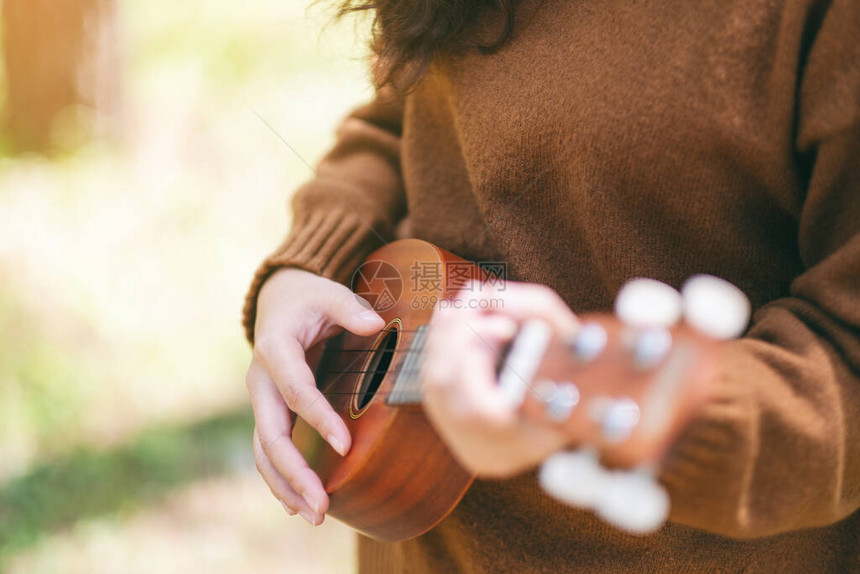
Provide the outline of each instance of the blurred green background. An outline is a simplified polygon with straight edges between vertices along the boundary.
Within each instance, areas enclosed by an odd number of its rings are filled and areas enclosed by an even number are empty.
[[[5,57],[0,92],[5,127],[0,138],[0,571],[14,573],[351,572],[354,537],[332,519],[316,530],[284,513],[255,472],[250,447],[252,422],[243,380],[250,354],[239,326],[243,296],[256,264],[282,239],[288,225],[285,203],[291,190],[313,174],[254,113],[258,112],[309,162],[314,163],[331,142],[333,127],[349,108],[371,95],[364,59],[364,22],[352,20],[330,25],[331,5],[281,0],[184,0],[1,0]],[[72,72],[39,68],[46,60]],[[77,21],[63,10],[84,10]],[[56,96],[55,111],[41,96]]]

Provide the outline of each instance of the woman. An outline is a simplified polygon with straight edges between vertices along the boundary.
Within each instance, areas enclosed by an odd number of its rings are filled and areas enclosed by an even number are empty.
[[[538,285],[513,285],[496,317],[548,317],[559,329],[575,326],[575,313],[609,309],[619,287],[632,276],[652,277],[676,286],[693,273],[708,272],[732,281],[749,295],[756,311],[746,336],[727,345],[712,386],[716,396],[680,440],[660,476],[673,501],[669,523],[654,535],[634,538],[542,495],[531,470],[540,460],[569,445],[545,428],[527,445],[513,440],[529,421],[498,423],[496,413],[485,411],[475,373],[488,371],[489,354],[472,353],[470,368],[430,369],[422,375],[433,422],[440,425],[452,450],[482,476],[450,517],[429,533],[409,542],[386,544],[360,539],[360,567],[365,572],[736,571],[787,572],[847,571],[860,569],[860,190],[860,9],[856,0],[658,0],[646,2],[497,0],[452,2],[379,0],[358,8],[375,9],[375,101],[356,110],[339,128],[337,143],[319,165],[318,177],[295,194],[293,227],[287,241],[260,267],[247,300],[244,323],[255,353],[247,378],[256,417],[255,448],[260,472],[286,509],[318,525],[328,505],[324,491],[289,439],[292,412],[306,419],[341,453],[350,447],[347,429],[314,388],[306,352],[341,328],[368,336],[383,327],[380,317],[360,305],[343,285],[366,254],[401,229],[469,259],[506,261],[511,278]],[[479,348],[480,332],[452,328],[448,346],[437,341],[437,352]]]

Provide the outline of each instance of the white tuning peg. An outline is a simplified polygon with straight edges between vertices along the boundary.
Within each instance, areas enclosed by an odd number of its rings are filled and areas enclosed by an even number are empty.
[[[642,535],[654,532],[664,524],[668,516],[670,504],[668,493],[654,478],[650,472],[642,469],[628,471],[615,471],[606,473],[606,482],[600,497],[596,502],[595,509],[598,515],[609,523],[630,533]]]
[[[587,448],[577,451],[563,451],[550,456],[542,465],[538,477],[539,483],[546,492],[558,500],[569,505],[582,508],[593,508],[596,503],[602,499],[608,473],[600,464],[595,453]]]
[[[652,327],[638,330],[634,335],[631,342],[634,359],[634,363],[637,368],[644,369],[652,368],[661,362],[668,354],[672,348],[673,340],[671,333],[667,328],[660,327],[658,328]]]
[[[641,418],[640,408],[635,401],[627,397],[623,397],[618,399],[610,399],[600,416],[600,421],[603,437],[605,441],[616,443],[625,441],[632,433]]]
[[[662,282],[652,279],[639,278],[627,282],[620,290],[615,301],[615,314],[625,323],[634,327],[671,327],[680,319],[683,309],[683,301],[680,294],[672,287]]]
[[[603,326],[596,322],[584,322],[574,335],[568,339],[568,345],[580,361],[587,362],[591,361],[601,354],[607,345],[608,337],[607,333]]]
[[[710,275],[695,275],[686,281],[682,288],[685,321],[698,331],[713,338],[725,340],[740,336],[744,331],[749,321],[751,309],[749,301],[744,293],[732,283]]]

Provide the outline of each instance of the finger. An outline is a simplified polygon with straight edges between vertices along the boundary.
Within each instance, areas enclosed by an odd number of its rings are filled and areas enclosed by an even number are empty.
[[[249,371],[249,389],[251,393],[251,401],[256,423],[256,427],[262,449],[276,470],[307,503],[316,514],[323,514],[328,506],[328,497],[319,478],[308,465],[293,443],[290,436],[292,424],[291,417],[278,390],[264,369],[252,367]]]
[[[480,332],[483,338],[492,343],[497,352],[502,350],[503,346],[507,343],[511,341],[516,334],[518,329],[517,321],[510,317],[503,315],[497,315],[493,314],[480,316],[481,325]]]
[[[485,299],[500,298],[500,303],[496,305],[485,304],[480,306],[494,312],[505,315],[519,321],[525,321],[531,319],[540,319],[549,323],[563,333],[569,333],[578,329],[579,323],[575,315],[561,297],[552,289],[543,285],[526,283],[508,282],[504,287],[492,286],[483,286],[484,291],[478,294]]]
[[[484,314],[472,308],[472,303],[482,301],[480,297],[459,302],[463,303],[462,309],[452,305],[445,305],[438,308],[430,322],[434,328],[430,331],[444,332],[452,324],[459,324],[466,322],[482,321],[482,334],[486,337],[501,341],[507,341],[515,335],[518,327],[518,322],[512,318],[499,313]]]
[[[319,364],[325,348],[325,341],[321,341],[307,349],[305,354],[306,362],[311,370],[314,371]]]
[[[428,357],[431,355],[437,359],[434,363],[446,363],[450,366],[453,362],[450,358],[452,354],[459,355],[462,347],[467,341],[471,341],[470,345],[480,343],[479,350],[488,350],[498,360],[508,344],[516,334],[518,327],[517,321],[504,315],[494,314],[486,315],[464,312],[455,312],[451,313],[442,313],[436,318],[427,340]]]
[[[461,324],[464,331],[468,331],[476,339],[473,343],[483,351],[489,352],[498,362],[510,342],[516,334],[519,327],[517,321],[510,317],[502,315],[477,315],[462,319]]]
[[[253,451],[257,468],[275,497],[282,502],[292,515],[299,511],[305,511],[311,514],[315,514],[308,504],[302,497],[277,470],[271,462],[263,449],[258,430],[255,428],[253,435]]]
[[[505,344],[512,336],[516,327],[510,319],[505,317],[506,324],[500,329],[498,325],[502,318],[484,315],[464,322],[464,327],[471,333],[472,339],[467,351],[460,362],[460,373],[458,377],[466,382],[468,396],[466,400],[475,402],[476,413],[488,422],[493,421],[498,424],[510,423],[516,409],[505,397],[497,383],[497,371],[502,360]]]
[[[306,361],[305,352],[300,343],[294,339],[288,339],[276,350],[271,350],[262,357],[281,396],[288,407],[315,429],[339,454],[344,455],[348,452],[351,442],[349,431],[340,416],[336,413],[322,393],[317,389],[314,375]]]
[[[334,284],[330,293],[326,293],[325,306],[323,313],[324,318],[332,325],[338,326],[358,335],[367,336],[377,333],[385,326],[385,322],[366,300],[357,295],[342,285]]]
[[[458,312],[445,307],[440,307],[435,310],[431,320],[431,324],[424,348],[424,359],[421,366],[421,379],[423,384],[434,386],[452,384],[455,380],[457,360],[463,350],[463,346],[472,337],[464,328],[465,318],[471,315],[466,311]]]
[[[431,327],[425,343],[425,357],[433,358],[426,361],[430,368],[450,371],[455,362],[452,358],[460,354],[462,345],[476,337],[476,327],[469,327],[475,324],[492,345],[514,335],[516,328],[516,322],[502,315],[481,315],[468,305],[460,307],[453,305],[441,305],[435,309],[431,322]]]
[[[446,324],[447,330],[441,335],[437,335],[427,356],[424,382],[430,391],[441,389],[450,408],[467,416],[471,414],[483,414],[497,418],[501,409],[509,411],[508,406],[500,402],[500,397],[495,385],[496,367],[502,346],[502,338],[498,336],[499,317],[485,316],[472,316]],[[503,334],[508,335],[513,329],[504,328]]]
[[[264,451],[257,431],[255,428],[253,439],[253,446],[256,465],[259,472],[275,497],[279,500],[290,515],[299,514],[312,525],[318,525],[323,521],[324,515],[315,513],[302,497],[276,469]]]

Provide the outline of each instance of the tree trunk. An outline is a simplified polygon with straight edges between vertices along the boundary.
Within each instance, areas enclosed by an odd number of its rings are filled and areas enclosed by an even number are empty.
[[[116,6],[114,0],[3,0],[4,49],[8,89],[7,130],[15,147],[24,150],[49,151],[54,148],[80,145],[94,130],[103,131],[118,103],[118,70]]]

